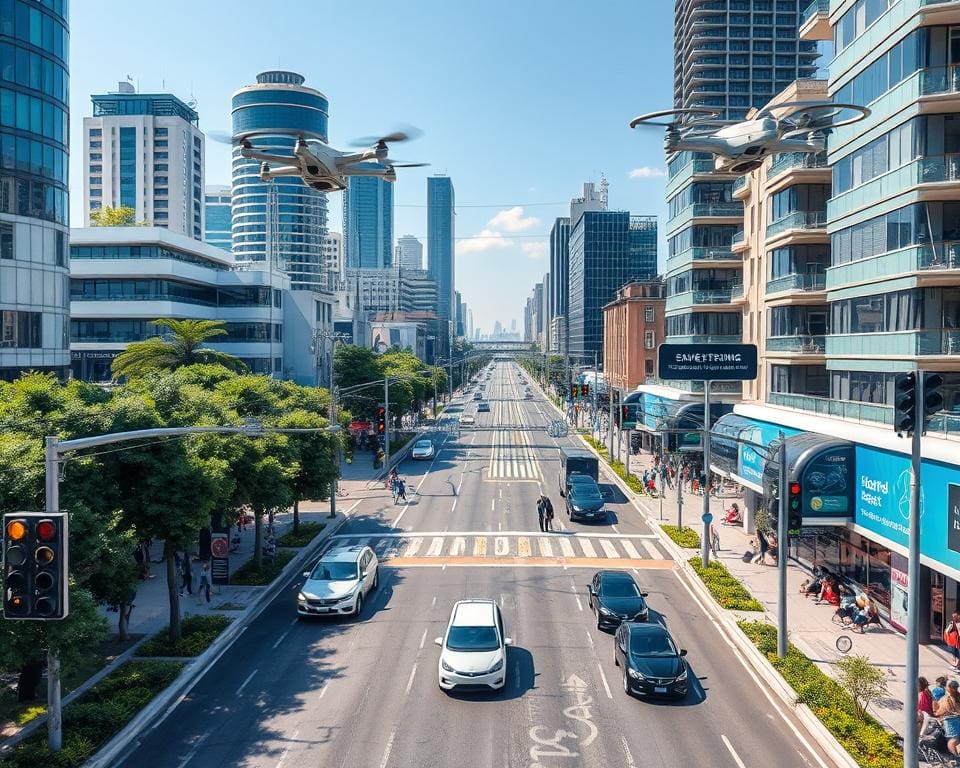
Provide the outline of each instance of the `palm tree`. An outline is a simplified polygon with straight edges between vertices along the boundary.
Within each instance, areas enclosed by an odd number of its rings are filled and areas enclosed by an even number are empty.
[[[220,364],[232,370],[245,371],[245,365],[235,356],[202,346],[208,339],[227,334],[223,321],[182,319],[157,319],[152,324],[168,329],[170,333],[165,337],[154,337],[145,341],[132,343],[113,360],[112,369],[114,381],[121,377],[136,378],[155,371],[167,371],[194,364]]]

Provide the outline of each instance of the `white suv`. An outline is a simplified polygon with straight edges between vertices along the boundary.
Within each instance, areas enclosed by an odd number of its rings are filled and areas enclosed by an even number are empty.
[[[474,599],[459,601],[455,604],[444,636],[435,638],[435,643],[442,648],[438,664],[439,686],[446,691],[456,688],[478,688],[488,690],[500,690],[505,686],[507,668],[506,647],[512,644],[511,638],[505,636],[500,608],[494,600]]]
[[[334,549],[324,554],[311,571],[304,572],[305,582],[297,598],[297,613],[300,618],[323,615],[344,614],[359,616],[365,596],[379,585],[378,559],[374,551],[368,546],[359,545]]]

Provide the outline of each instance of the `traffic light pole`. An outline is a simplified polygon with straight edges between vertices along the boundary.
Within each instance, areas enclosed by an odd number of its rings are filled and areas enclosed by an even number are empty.
[[[607,381],[608,407],[608,429],[609,451],[610,462],[615,461],[614,444],[614,402],[613,389],[610,383]]]
[[[927,418],[926,411],[925,374],[917,370],[915,378],[915,414],[911,451],[911,485],[910,512],[908,528],[908,557],[907,650],[904,705],[905,721],[904,745],[912,745],[918,742],[918,725],[915,715],[917,711],[919,692],[917,685],[919,673],[920,615],[920,482],[921,460],[921,440]],[[916,768],[918,764],[917,750],[904,748],[904,768]]]
[[[389,465],[390,457],[390,422],[389,399],[389,375],[384,380],[384,418],[385,422],[384,435],[384,469]]]
[[[778,504],[779,513],[778,519],[777,558],[778,571],[777,642],[777,654],[779,658],[785,658],[787,654],[787,564],[788,529],[788,498],[787,461],[785,435],[781,431],[779,439],[778,455],[779,459]]]
[[[47,719],[48,747],[51,752],[59,752],[62,748],[62,708],[59,649],[51,644],[47,650],[47,690],[48,712]],[[59,463],[58,438],[54,436],[46,436],[45,444],[45,511],[49,513],[59,512]]]
[[[701,539],[701,561],[704,568],[709,565],[711,549],[711,532],[712,516],[710,512],[711,440],[711,406],[710,399],[711,381],[704,380],[704,414],[703,445],[703,498],[702,513],[703,533]]]

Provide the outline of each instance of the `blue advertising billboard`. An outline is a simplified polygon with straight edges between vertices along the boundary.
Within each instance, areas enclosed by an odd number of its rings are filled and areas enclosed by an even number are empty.
[[[766,450],[747,444],[741,444],[740,448],[738,476],[762,488],[764,468],[766,461]],[[739,438],[753,444],[768,447],[773,441],[778,440],[781,432],[787,437],[800,434],[800,430],[780,425],[757,421],[752,421],[750,426],[740,430]]]

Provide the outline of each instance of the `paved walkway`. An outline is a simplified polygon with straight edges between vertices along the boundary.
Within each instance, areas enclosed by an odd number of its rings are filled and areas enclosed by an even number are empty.
[[[843,628],[832,621],[834,606],[817,604],[800,593],[800,584],[810,576],[809,571],[790,559],[787,571],[787,606],[790,641],[829,674],[833,673],[833,664],[841,655],[836,646],[837,637],[846,636],[852,640],[851,654],[865,655],[888,675],[889,697],[875,704],[871,709],[875,717],[902,736],[904,731],[905,661],[906,635],[892,629],[885,621],[882,628],[869,629],[862,635]],[[775,566],[746,563],[742,559],[752,537],[740,527],[719,525],[720,541],[720,560],[767,609],[766,620],[776,623],[778,570]],[[936,645],[922,645],[920,649],[920,672],[933,684],[934,678],[951,673],[947,654]],[[683,523],[702,535],[702,496],[684,492]],[[662,502],[662,523],[677,524],[677,488],[669,488]],[[711,511],[718,522],[735,497],[711,498]],[[653,463],[649,453],[631,457],[631,470],[641,473]],[[642,503],[656,522],[660,517],[661,499],[645,497]]]

